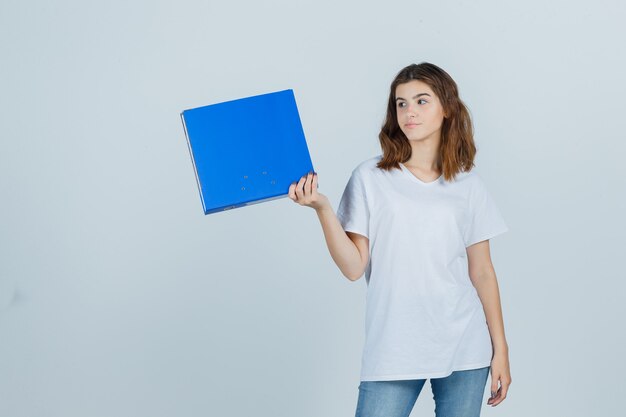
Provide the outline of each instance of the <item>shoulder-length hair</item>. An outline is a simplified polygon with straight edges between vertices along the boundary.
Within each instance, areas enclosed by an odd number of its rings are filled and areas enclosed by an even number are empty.
[[[379,135],[379,139],[382,150],[382,158],[377,164],[378,168],[389,170],[393,168],[400,169],[399,162],[405,163],[410,157],[412,152],[410,142],[400,128],[397,120],[396,99],[395,92],[398,85],[414,80],[418,80],[428,84],[438,98],[443,107],[444,118],[441,129],[441,139],[437,164],[445,180],[449,181],[455,178],[458,172],[471,170],[474,165],[474,160],[476,149],[473,138],[473,128],[469,112],[465,105],[459,97],[457,85],[450,75],[436,65],[426,62],[418,64],[412,64],[404,68],[399,72],[391,83],[386,116]]]

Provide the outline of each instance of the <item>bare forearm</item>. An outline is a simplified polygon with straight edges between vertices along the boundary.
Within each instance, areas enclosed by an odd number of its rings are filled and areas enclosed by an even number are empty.
[[[332,258],[344,276],[351,280],[356,280],[362,275],[361,266],[361,256],[357,247],[347,235],[333,210],[330,205],[316,211],[322,227],[328,249]]]
[[[508,353],[508,345],[505,337],[503,319],[498,284],[495,272],[492,268],[480,276],[472,279],[472,283],[476,289],[483,306],[491,338],[495,353],[501,352]]]

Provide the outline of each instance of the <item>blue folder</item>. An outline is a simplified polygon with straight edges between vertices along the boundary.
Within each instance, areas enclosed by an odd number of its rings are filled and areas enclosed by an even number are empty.
[[[311,161],[293,91],[289,89],[214,104],[182,111],[181,117],[187,141],[205,215],[285,197],[292,182],[297,181],[305,174],[314,169]]]

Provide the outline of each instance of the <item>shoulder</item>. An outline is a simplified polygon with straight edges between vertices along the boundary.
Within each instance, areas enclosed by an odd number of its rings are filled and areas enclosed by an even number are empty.
[[[480,175],[474,170],[466,171],[457,173],[455,178],[454,183],[465,188],[472,188],[479,187],[485,185]]]
[[[472,171],[465,173],[460,181],[463,189],[463,193],[469,197],[470,203],[476,204],[480,202],[484,202],[492,197],[487,184],[481,175],[477,172],[472,170]]]
[[[352,174],[357,175],[361,177],[365,177],[374,173],[378,170],[377,163],[382,159],[382,155],[376,155],[358,163],[356,167],[353,169]]]

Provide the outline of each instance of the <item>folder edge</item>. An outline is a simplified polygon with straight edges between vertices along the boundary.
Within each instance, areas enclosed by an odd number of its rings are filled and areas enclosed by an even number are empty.
[[[186,126],[184,115],[184,111],[180,113],[180,114],[185,134],[185,136],[193,166],[194,173],[201,201],[203,208],[204,213],[207,214],[207,208],[205,205],[204,197],[203,197],[201,184],[198,175],[195,159],[193,153],[191,144]]]

